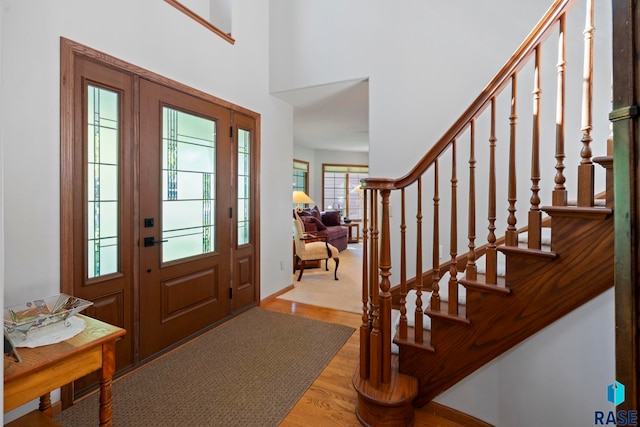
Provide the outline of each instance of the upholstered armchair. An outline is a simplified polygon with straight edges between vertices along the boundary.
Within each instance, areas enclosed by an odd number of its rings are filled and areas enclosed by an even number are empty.
[[[325,270],[328,271],[328,259],[332,257],[335,262],[334,279],[338,280],[337,275],[337,271],[339,264],[339,252],[337,248],[326,241],[326,237],[321,241],[311,241],[307,242],[307,240],[318,239],[318,237],[309,237],[305,236],[302,221],[297,216],[293,220],[293,236],[294,240],[295,254],[300,261],[300,272],[297,280],[300,281],[304,271],[305,261],[312,261],[325,260]]]

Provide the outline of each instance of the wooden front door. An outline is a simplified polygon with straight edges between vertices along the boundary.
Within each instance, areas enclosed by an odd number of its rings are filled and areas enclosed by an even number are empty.
[[[259,115],[66,39],[61,40],[61,290],[94,302],[85,314],[126,329],[126,335],[116,343],[117,373],[122,373],[234,313],[256,304],[259,297],[259,191]],[[63,390],[63,407],[95,386],[96,376],[82,380]]]
[[[140,356],[142,360],[222,319],[230,313],[230,242],[231,172],[229,168],[232,158],[229,132],[230,110],[212,103],[158,84],[140,80],[140,262]]]

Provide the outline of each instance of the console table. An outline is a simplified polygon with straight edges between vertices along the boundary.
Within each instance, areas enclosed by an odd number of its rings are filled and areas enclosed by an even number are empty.
[[[39,410],[26,415],[29,425],[33,425],[31,419],[42,419],[48,425],[56,425],[51,419],[52,413],[50,392],[99,369],[100,389],[100,403],[99,414],[100,426],[112,426],[112,398],[111,383],[115,370],[115,341],[127,332],[123,329],[83,315],[77,315],[86,322],[86,327],[80,334],[59,343],[33,348],[18,348],[23,361],[19,363],[5,357],[4,382],[4,412],[10,411],[40,396]],[[21,425],[18,419],[10,424]]]

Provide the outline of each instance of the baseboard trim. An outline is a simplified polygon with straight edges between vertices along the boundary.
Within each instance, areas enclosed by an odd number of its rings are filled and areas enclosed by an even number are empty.
[[[279,296],[289,291],[294,289],[294,285],[292,282],[292,284],[277,292],[260,300],[260,305],[265,304],[274,300]]]
[[[494,427],[494,426],[479,419],[454,409],[432,401],[418,410],[423,412],[427,412],[438,416],[467,427]]]

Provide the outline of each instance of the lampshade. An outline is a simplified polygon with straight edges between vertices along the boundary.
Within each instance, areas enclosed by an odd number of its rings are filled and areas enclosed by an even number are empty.
[[[302,191],[293,191],[292,200],[293,198],[293,203],[297,203],[299,207],[302,204],[311,204],[315,202],[304,192]]]
[[[357,194],[362,195],[364,190],[363,191],[362,186],[363,185],[359,184],[350,191],[353,193],[359,193]]]

